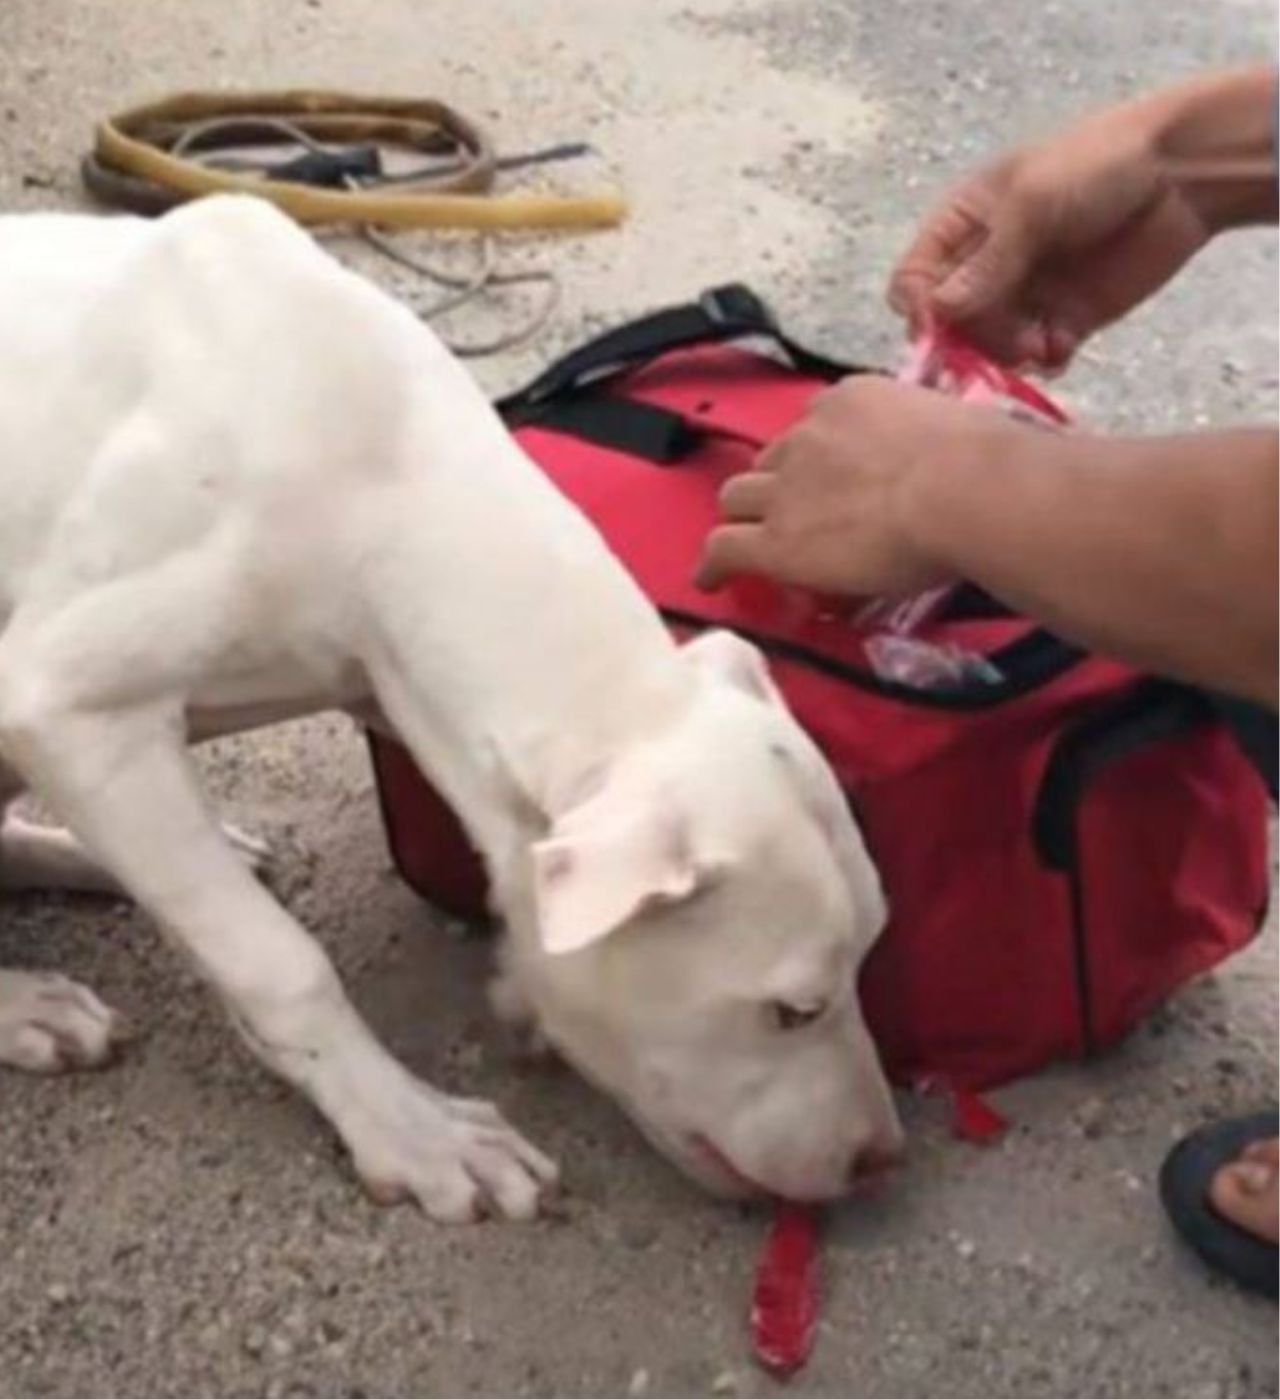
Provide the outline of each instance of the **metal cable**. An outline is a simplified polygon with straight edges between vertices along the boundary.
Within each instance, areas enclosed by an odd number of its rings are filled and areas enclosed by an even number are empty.
[[[528,341],[545,327],[560,300],[560,286],[555,272],[549,269],[499,270],[494,267],[492,237],[478,235],[479,265],[475,272],[463,276],[432,265],[397,245],[393,240],[370,224],[353,225],[357,234],[379,253],[449,291],[431,305],[413,307],[421,319],[428,322],[455,310],[496,287],[539,284],[548,289],[534,314],[523,324],[486,341],[462,342],[441,337],[450,350],[461,358],[479,358],[505,351]],[[215,153],[192,151],[192,147],[211,137],[251,129],[257,134],[268,130],[313,154],[333,155],[335,150],[286,118],[255,115],[210,119],[186,126],[173,143],[170,153],[201,163],[213,164],[221,158]],[[387,176],[364,181],[348,174],[342,178],[347,189],[359,190],[388,181]],[[432,166],[389,179],[396,182],[429,178],[441,167]],[[515,157],[517,161],[552,157],[544,153],[533,153],[532,157]],[[253,169],[252,163],[240,161],[236,168]],[[555,154],[578,147],[557,148]]]

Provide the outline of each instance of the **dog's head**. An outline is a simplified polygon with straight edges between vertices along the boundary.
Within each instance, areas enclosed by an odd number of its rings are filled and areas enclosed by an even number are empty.
[[[899,1123],[857,1000],[856,975],[887,914],[878,879],[831,771],[782,703],[755,648],[726,633],[710,633],[682,648],[682,662],[696,671],[695,698],[680,719],[598,777],[532,849],[527,892],[508,911],[516,927],[507,951],[508,1002],[513,989],[547,1040],[588,1078],[614,1096],[657,1147],[695,1178],[722,1195],[762,1191],[798,1200],[840,1195],[899,1154]]]

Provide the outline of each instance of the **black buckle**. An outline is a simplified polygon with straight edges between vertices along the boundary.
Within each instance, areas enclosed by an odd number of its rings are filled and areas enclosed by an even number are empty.
[[[713,326],[729,334],[778,334],[778,326],[772,311],[746,285],[735,283],[706,290],[699,296],[698,305]]]
[[[340,189],[348,187],[351,181],[380,178],[384,173],[379,148],[370,142],[341,148],[307,151],[293,158],[266,167],[265,173],[274,179],[314,186]]]

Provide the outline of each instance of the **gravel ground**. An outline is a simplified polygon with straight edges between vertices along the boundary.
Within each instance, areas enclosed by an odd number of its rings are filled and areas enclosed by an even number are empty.
[[[565,1164],[572,1191],[565,1219],[526,1228],[436,1229],[408,1210],[377,1211],[354,1191],[321,1123],[253,1065],[153,932],[130,908],[46,898],[4,906],[0,962],[67,969],[134,1014],[146,1035],[112,1072],[47,1082],[0,1076],[0,1391],[7,1395],[667,1395],[780,1393],[746,1362],[742,1320],[761,1219],[705,1200],[653,1157],[612,1109],[567,1074],[517,1073],[482,1010],[485,949],[431,915],[390,874],[362,744],[345,721],[322,719],[210,747],[201,760],[228,814],[275,843],[274,887],[329,947],[356,999],[397,1053],[446,1085],[492,1096]],[[568,243],[524,239],[503,256],[560,270],[563,312],[537,345],[480,367],[489,388],[509,384],[593,326],[733,277],[756,283],[800,334],[857,358],[891,356],[896,332],[879,299],[885,270],[933,189],[971,161],[1078,109],[1203,66],[1274,50],[1274,7],[1265,0],[1170,0],[1159,6],[1081,0],[1014,7],[930,0],[892,6],[857,0],[543,0],[475,0],[467,7],[423,0],[4,0],[0,76],[0,208],[77,206],[76,160],[95,116],[157,90],[184,86],[325,84],[441,95],[491,125],[505,148],[586,136],[625,177],[635,208],[626,230]],[[983,1152],[950,1142],[929,1105],[907,1104],[914,1161],[890,1202],[838,1212],[825,1251],[825,1318],[814,1362],[787,1390],[793,1394],[887,1396],[1276,1396],[1276,1311],[1208,1278],[1170,1238],[1153,1195],[1152,1177],[1170,1141],[1204,1117],[1274,1101],[1277,1017],[1274,929],[1250,950],[1184,995],[1099,1064],[1055,1070],[997,1096],[1017,1126],[1002,1146]],[[1157,304],[1097,343],[1065,388],[1080,413],[1122,429],[1251,420],[1276,412],[1275,236],[1256,233],[1216,247]],[[523,310],[519,298],[454,318],[458,334],[486,334]]]

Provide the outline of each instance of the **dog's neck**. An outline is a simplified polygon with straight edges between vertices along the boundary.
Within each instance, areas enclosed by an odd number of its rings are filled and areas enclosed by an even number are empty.
[[[493,870],[509,861],[633,746],[667,727],[691,702],[697,683],[651,604],[592,529],[504,436],[496,434],[466,455],[465,492],[449,487],[462,473],[438,458],[424,484],[423,519],[447,508],[452,527],[424,559],[419,523],[377,541],[383,566],[369,584],[374,612],[405,645],[369,659],[370,680],[391,725],[456,811]],[[466,580],[465,607],[422,607],[429,567],[436,597],[448,597]],[[477,549],[493,542],[483,571],[477,568]]]
[[[531,841],[545,835],[556,819],[587,798],[628,751],[672,722],[690,700],[695,682],[680,663],[675,647],[663,636],[642,665],[634,657],[612,669],[605,703],[595,667],[569,659],[528,690],[518,687],[523,705],[480,716],[470,713],[443,719],[447,729],[469,736],[453,772],[435,774],[494,874],[523,858]]]

